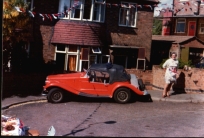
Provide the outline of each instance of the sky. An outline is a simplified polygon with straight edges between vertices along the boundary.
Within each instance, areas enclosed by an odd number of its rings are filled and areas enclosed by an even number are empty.
[[[158,7],[155,7],[154,14],[154,16],[158,16],[160,12],[158,11],[161,10],[163,8],[167,8],[168,7],[172,8],[172,6],[173,0],[159,0],[160,2],[160,4],[158,4]]]

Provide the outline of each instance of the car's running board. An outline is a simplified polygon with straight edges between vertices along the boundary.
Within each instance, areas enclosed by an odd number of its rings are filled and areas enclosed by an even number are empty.
[[[103,96],[91,94],[88,94],[83,92],[79,92],[79,95],[82,96],[88,97],[101,98],[110,98],[110,97],[105,95],[105,97],[103,94]]]

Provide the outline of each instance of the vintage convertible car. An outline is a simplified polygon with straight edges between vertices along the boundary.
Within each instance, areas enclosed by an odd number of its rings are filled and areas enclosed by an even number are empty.
[[[48,102],[57,103],[62,101],[65,96],[63,96],[67,93],[71,93],[77,95],[91,97],[98,97],[96,98],[104,97],[113,98],[116,102],[121,103],[128,103],[131,98],[132,94],[143,95],[149,95],[149,94],[145,89],[145,87],[141,79],[139,79],[133,74],[129,74],[125,71],[124,67],[119,65],[108,63],[105,63],[101,64],[95,64],[91,65],[89,69],[83,72],[80,72],[64,74],[51,75],[47,76],[43,90],[42,95],[46,95],[48,100]]]

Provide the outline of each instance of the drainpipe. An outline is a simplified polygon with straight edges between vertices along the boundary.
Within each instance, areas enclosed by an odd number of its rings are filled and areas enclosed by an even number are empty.
[[[200,13],[200,8],[201,0],[196,0],[196,1],[198,4],[197,8],[197,12],[194,12],[195,15],[199,15]]]
[[[196,15],[199,15],[200,13],[200,8],[201,0],[197,0],[196,2],[198,3],[197,10],[198,11],[193,13]],[[197,18],[196,21],[196,30],[195,35],[197,36],[199,29],[198,31],[199,27],[198,28],[199,24],[199,18]]]

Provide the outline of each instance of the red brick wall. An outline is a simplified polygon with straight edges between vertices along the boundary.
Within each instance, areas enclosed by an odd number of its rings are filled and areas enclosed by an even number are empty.
[[[204,18],[203,17],[198,19],[197,30],[198,34],[197,32],[197,36],[200,40],[204,41],[204,34],[200,34],[200,25],[201,23],[204,24]],[[204,11],[204,8],[202,8],[203,9]]]
[[[40,28],[41,33],[42,37],[43,45],[43,57],[46,63],[51,60],[54,60],[55,48],[55,46],[50,43],[50,42],[52,35],[54,27],[53,26],[49,26],[41,25]]]
[[[144,9],[140,10],[142,9],[138,8],[137,19],[137,23],[136,28],[124,27],[118,26],[119,16],[119,10],[120,8],[116,6],[112,6],[110,7],[106,7],[106,20],[108,43],[110,45],[115,45],[130,46],[145,47],[146,49],[145,53],[148,60],[150,60],[151,42],[152,35],[153,17],[153,12],[150,8],[144,7]],[[114,1],[107,0],[107,4],[110,1],[110,3],[120,3],[120,1]],[[130,1],[127,2],[131,2],[131,0]],[[134,1],[133,1],[134,3],[136,2]]]
[[[34,29],[33,27],[34,33],[34,43],[32,47],[31,48],[31,52],[33,53],[33,57],[42,57],[42,61],[43,59],[46,64],[49,61],[54,59],[54,47],[50,42],[52,36],[54,24],[58,21],[53,19],[54,20],[47,19],[46,16],[43,22],[41,15],[40,17],[39,14],[36,14],[35,18],[33,18],[34,22]],[[49,0],[51,1],[45,0],[35,0],[34,3],[34,7],[35,7],[33,11],[37,13],[45,14],[49,14],[58,13],[58,8],[59,0]]]

